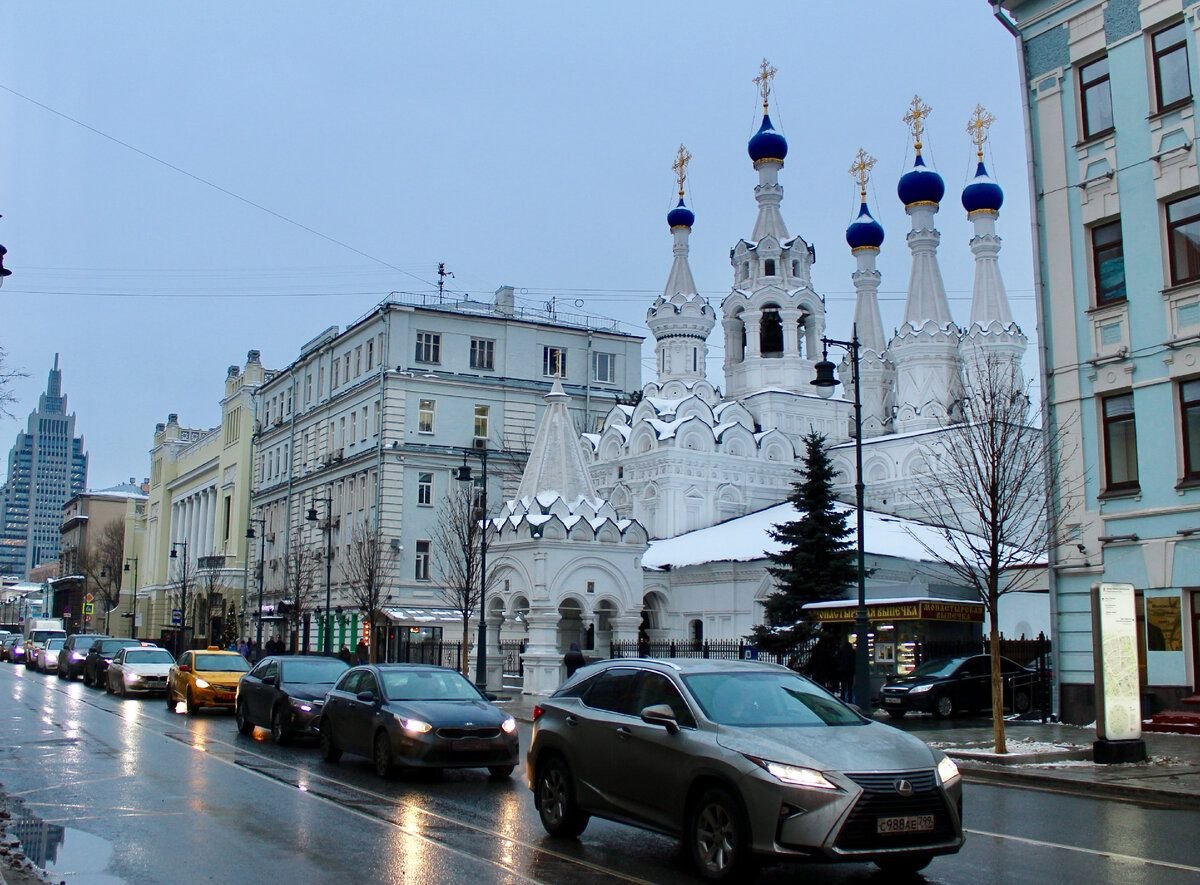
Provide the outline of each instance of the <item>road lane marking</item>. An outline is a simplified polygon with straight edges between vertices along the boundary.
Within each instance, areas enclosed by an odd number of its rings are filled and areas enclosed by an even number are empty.
[[[1136,863],[1183,871],[1200,873],[1200,867],[1101,850],[1050,842],[1023,837],[964,828],[964,832],[974,835],[1006,840],[1039,847],[1059,849],[1101,857],[1128,863]]]

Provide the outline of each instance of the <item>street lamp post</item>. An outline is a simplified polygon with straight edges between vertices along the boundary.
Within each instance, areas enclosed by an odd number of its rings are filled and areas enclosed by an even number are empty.
[[[138,598],[137,571],[138,561],[138,557],[126,557],[123,568],[126,573],[131,572],[130,565],[132,561],[132,566],[133,586],[132,591],[133,595],[132,606],[129,615],[131,623],[130,630],[130,638],[136,639],[137,604]]]
[[[488,512],[487,495],[488,489],[487,460],[488,450],[484,448],[467,450],[479,456],[481,464],[481,476],[482,480],[481,501],[482,523],[480,545],[480,590],[477,661],[476,666],[475,683],[482,692],[487,690],[487,632],[486,615],[487,561],[487,527],[486,523]],[[464,453],[463,465],[456,470],[456,479],[467,484],[473,481],[471,468],[467,463],[467,457]],[[474,520],[473,507],[471,516]]]
[[[186,541],[171,542],[169,558],[178,559],[177,548],[182,548],[182,568],[180,574],[180,623],[177,635],[181,638],[183,644],[187,646],[187,591],[188,569],[188,545]],[[177,640],[175,652],[177,656],[182,649],[178,648],[179,643]]]
[[[854,702],[860,707],[868,710],[871,700],[868,641],[869,627],[865,587],[864,521],[865,516],[862,444],[862,422],[860,368],[860,346],[856,324],[852,329],[852,339],[845,341],[822,337],[823,359],[815,365],[816,377],[812,382],[821,396],[827,398],[832,395],[833,389],[839,382],[835,375],[835,366],[828,358],[828,346],[836,346],[845,349],[850,357],[854,390],[854,426],[856,469],[855,487],[857,530],[857,583],[858,599],[855,619],[856,653],[854,688]]]
[[[313,506],[308,510],[306,518],[308,522],[318,522],[318,515],[316,505],[320,500],[326,504],[327,517],[325,529],[327,542],[326,549],[326,582],[325,623],[323,641],[323,653],[327,656],[332,656],[332,622],[330,618],[331,606],[332,531],[332,496],[328,494],[323,498],[313,498]]]
[[[259,525],[260,537],[260,556],[257,569],[258,596],[256,642],[255,651],[257,655],[262,655],[263,627],[262,618],[263,606],[265,551],[265,519],[250,518],[250,525],[246,532],[246,539],[253,540],[256,536],[254,525]]]

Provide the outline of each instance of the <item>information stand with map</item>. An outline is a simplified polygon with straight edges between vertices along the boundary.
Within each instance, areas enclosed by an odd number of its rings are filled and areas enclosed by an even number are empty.
[[[1097,738],[1093,746],[1095,762],[1110,764],[1143,761],[1146,757],[1145,743],[1141,738],[1141,715],[1135,598],[1135,589],[1132,584],[1102,583],[1092,589],[1092,605],[1095,685],[1097,709]]]

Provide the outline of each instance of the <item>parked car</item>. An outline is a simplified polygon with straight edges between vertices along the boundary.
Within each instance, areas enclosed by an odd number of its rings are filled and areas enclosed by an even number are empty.
[[[235,711],[238,729],[244,735],[251,734],[255,726],[270,727],[275,743],[284,744],[294,735],[315,735],[326,695],[350,665],[337,658],[302,656],[271,656],[260,661],[238,684]]]
[[[900,718],[910,711],[924,711],[940,718],[948,717],[959,711],[991,711],[991,664],[989,655],[937,658],[924,662],[909,674],[883,686],[880,695],[883,708],[894,718]],[[1032,708],[1038,684],[1045,678],[1035,671],[1026,668],[1007,658],[1001,657],[1002,681],[1005,705],[1021,715]]]
[[[613,660],[582,668],[551,696],[533,709],[534,731],[527,759],[527,777],[544,828],[554,837],[576,837],[594,815],[681,837],[689,862],[708,881],[739,881],[759,859],[873,862],[889,873],[910,874],[926,866],[934,856],[957,852],[963,844],[960,777],[954,762],[914,737],[867,718],[809,680],[781,666],[757,662],[681,659],[672,661]]]
[[[147,644],[140,643],[117,649],[104,675],[105,691],[123,696],[134,693],[166,693],[168,674],[175,660],[167,650]]]
[[[10,659],[12,646],[21,638],[19,634],[10,634],[0,639],[0,661],[9,661]]]
[[[370,758],[377,775],[387,777],[399,766],[433,769],[486,767],[493,778],[509,778],[518,761],[519,745],[516,720],[497,707],[459,672],[431,665],[383,664],[358,666],[346,672],[327,695],[319,726],[321,752],[327,762],[337,762],[345,752]]]
[[[65,637],[52,637],[46,641],[45,646],[39,651],[37,669],[41,673],[48,673],[56,669],[58,656],[65,643]]]
[[[112,659],[118,650],[129,647],[139,647],[144,644],[138,640],[127,638],[107,638],[95,640],[90,646],[83,665],[82,676],[85,685],[99,688],[107,684],[107,670]]]
[[[39,664],[40,652],[47,640],[52,637],[66,637],[65,631],[57,627],[34,627],[28,631],[25,641],[25,665],[27,669],[35,669]],[[53,625],[60,622],[56,619],[44,619]]]
[[[25,658],[26,651],[25,646],[25,640],[23,636],[17,636],[13,642],[7,646],[7,651],[6,660],[11,663],[23,663]]]
[[[193,715],[205,707],[234,709],[238,680],[251,669],[245,658],[239,652],[222,650],[211,645],[207,650],[188,650],[181,653],[168,672],[166,699],[168,709],[174,711],[179,700],[185,701],[187,715]]]
[[[93,642],[98,639],[112,638],[107,634],[82,633],[69,635],[63,647],[60,651],[57,664],[57,674],[59,678],[71,680],[78,676],[82,673],[88,650]]]

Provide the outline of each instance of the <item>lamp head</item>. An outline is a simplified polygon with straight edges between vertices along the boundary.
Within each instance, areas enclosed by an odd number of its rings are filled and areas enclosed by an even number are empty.
[[[179,557],[177,557],[177,550],[173,545],[169,554],[169,558],[175,559]]]
[[[307,511],[306,520],[312,522],[317,522],[318,520],[317,509],[313,506]]]
[[[124,565],[124,569],[125,573],[130,571],[130,567],[129,563],[125,563]]]
[[[833,390],[839,383],[835,373],[836,365],[826,357],[815,364],[816,377],[810,383],[817,388],[817,393],[823,398],[828,398],[832,396]]]
[[[455,479],[460,482],[468,482],[472,481],[472,472],[471,468],[467,463],[466,455],[464,454],[463,459],[463,463],[460,467],[456,468],[455,475]]]
[[[247,528],[245,536],[248,539],[254,539],[256,536],[256,532],[253,526]]]

